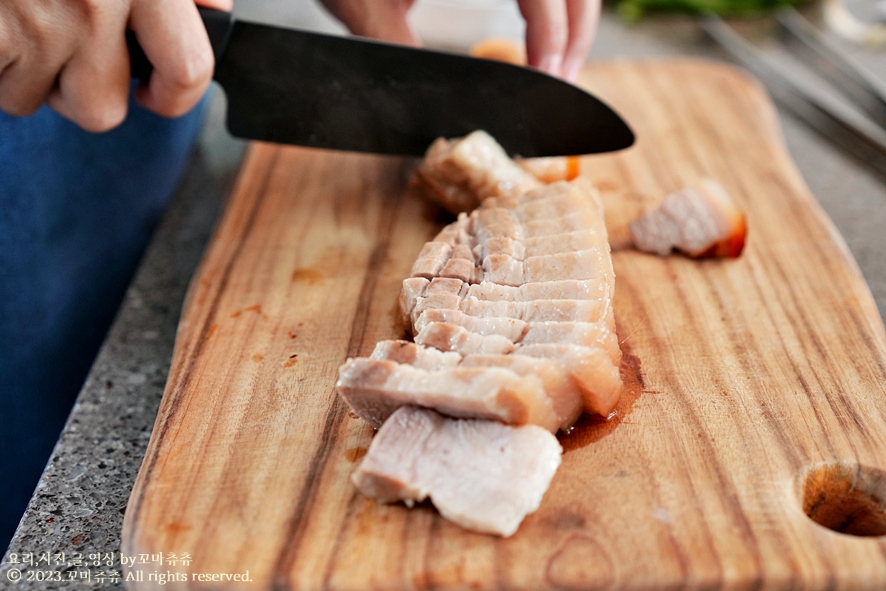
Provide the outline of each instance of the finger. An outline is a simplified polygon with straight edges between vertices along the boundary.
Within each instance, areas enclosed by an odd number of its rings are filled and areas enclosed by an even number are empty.
[[[70,27],[64,26],[70,17],[67,13],[58,11],[35,15],[32,11],[16,10],[14,4],[0,5],[0,110],[16,116],[30,115],[42,105],[52,90],[58,73],[74,51],[75,43]]]
[[[566,7],[564,0],[519,0],[519,7],[526,21],[526,36],[527,56],[529,65],[556,76],[560,76],[562,72],[563,57],[568,38],[568,23]]]
[[[564,56],[563,71],[563,77],[571,82],[575,80],[591,49],[599,20],[601,4],[600,0],[566,0],[566,5],[569,22],[569,38]]]
[[[135,0],[130,17],[130,27],[154,68],[149,83],[137,88],[136,99],[146,108],[165,117],[176,117],[185,114],[201,99],[211,80],[214,67],[214,59],[207,33],[193,0]]]
[[[48,106],[88,131],[103,132],[118,126],[126,117],[130,84],[130,64],[125,39],[126,15],[124,10],[113,13],[103,13],[94,25],[94,32],[78,49],[59,74],[57,84],[48,98]]]
[[[408,25],[406,18],[408,12],[415,0],[323,0],[323,5],[355,35],[374,38],[405,45],[417,46],[421,44]]]

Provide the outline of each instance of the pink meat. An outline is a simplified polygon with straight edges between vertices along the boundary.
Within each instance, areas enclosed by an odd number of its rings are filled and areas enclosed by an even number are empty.
[[[524,518],[537,509],[561,461],[562,449],[554,436],[537,426],[510,427],[494,421],[449,419],[432,411],[402,406],[382,427],[374,438],[364,459],[351,479],[362,493],[381,502],[403,501],[409,505],[429,498],[442,516],[468,529],[507,537],[515,532]]]

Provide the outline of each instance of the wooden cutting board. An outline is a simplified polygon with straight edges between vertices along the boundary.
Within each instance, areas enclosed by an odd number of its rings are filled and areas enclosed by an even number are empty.
[[[785,150],[774,109],[759,85],[732,67],[700,60],[604,62],[585,70],[580,82],[615,106],[634,127],[639,142],[624,153],[583,158],[582,173],[598,183],[608,207],[607,222],[615,248],[625,245],[626,224],[637,212],[701,177],[715,177],[748,213],[748,246],[740,260],[693,261],[620,250],[613,255],[617,278],[615,309],[629,391],[610,422],[585,419],[562,442],[567,451],[541,506],[509,540],[467,532],[440,518],[432,507],[381,506],[357,493],[348,478],[373,437],[372,428],[350,415],[333,388],[339,365],[349,356],[368,354],[377,340],[404,335],[397,321],[397,293],[419,249],[448,219],[405,186],[412,161],[264,145],[252,146],[233,196],[190,290],[180,325],[170,376],[152,438],[126,512],[122,554],[190,554],[189,564],[159,568],[188,578],[163,588],[339,589],[886,589],[886,536],[886,512],[886,352],[886,335],[868,289],[840,236],[814,200]],[[252,582],[201,582],[198,575],[246,573]],[[131,588],[160,587],[145,574]]]

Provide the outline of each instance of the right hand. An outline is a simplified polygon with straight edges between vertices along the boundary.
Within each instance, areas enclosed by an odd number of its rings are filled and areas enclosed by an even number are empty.
[[[187,112],[200,100],[210,83],[214,67],[211,45],[193,0],[1,0],[0,5],[0,110],[15,116],[29,116],[45,103],[62,115],[89,131],[103,132],[119,125],[126,116],[131,81],[129,56],[125,38],[126,29],[132,29],[154,68],[151,79],[137,89],[136,98],[144,107],[162,116],[175,117]],[[231,10],[232,0],[198,0],[201,5],[224,10]]]
[[[601,0],[517,0],[520,10],[526,21],[526,44],[528,64],[552,75],[574,81],[590,50],[599,20]],[[406,16],[415,0],[321,0],[328,10],[348,27],[355,34],[408,45],[419,45],[418,41],[408,26]]]

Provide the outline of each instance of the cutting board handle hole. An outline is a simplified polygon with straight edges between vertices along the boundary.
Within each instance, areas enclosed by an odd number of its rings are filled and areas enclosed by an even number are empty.
[[[803,510],[808,517],[820,525],[840,533],[868,537],[886,535],[886,472],[849,461],[839,461],[814,465],[803,472],[800,480]]]

